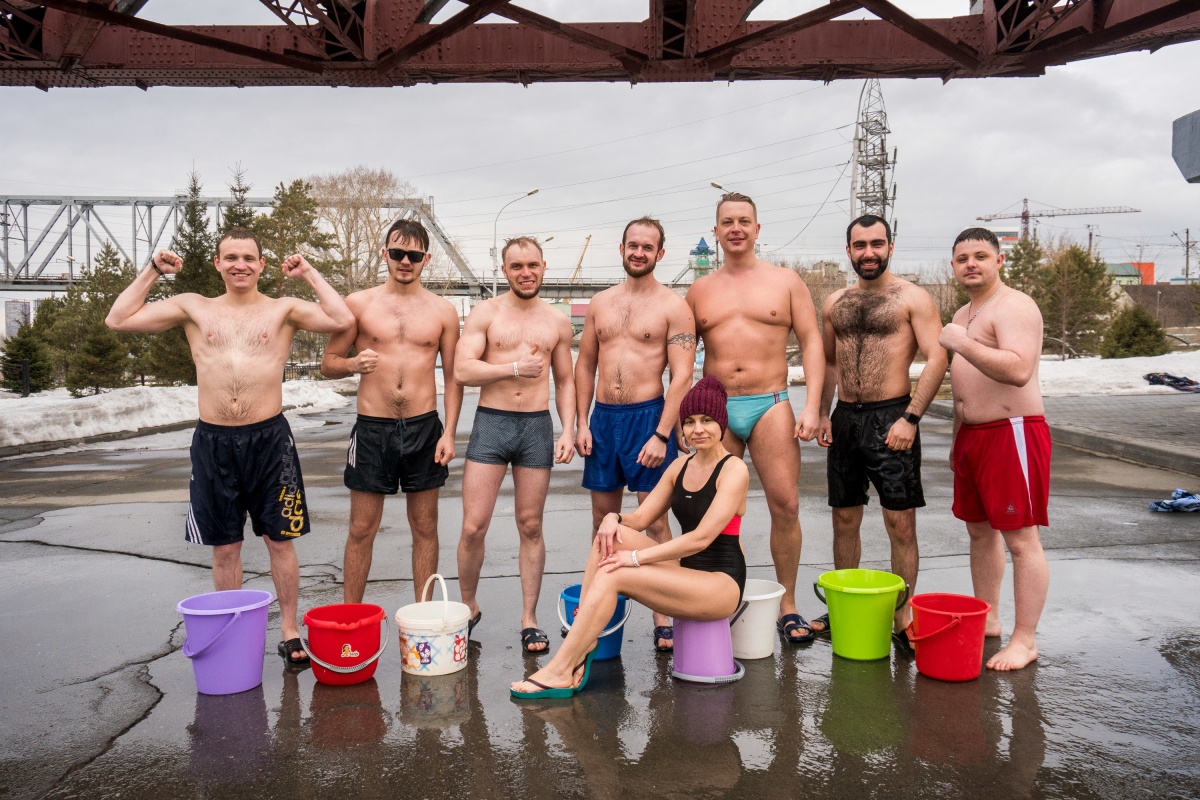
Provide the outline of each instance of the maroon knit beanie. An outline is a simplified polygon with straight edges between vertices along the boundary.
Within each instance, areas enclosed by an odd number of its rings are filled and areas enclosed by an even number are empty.
[[[725,386],[715,377],[711,375],[704,377],[692,387],[681,402],[679,416],[681,422],[693,414],[705,414],[718,423],[723,437],[728,423],[727,400],[728,395]]]

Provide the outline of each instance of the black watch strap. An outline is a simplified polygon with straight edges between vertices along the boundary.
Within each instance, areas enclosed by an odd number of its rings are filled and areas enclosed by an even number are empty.
[[[902,415],[902,419],[903,419],[910,424],[915,426],[921,421],[921,415],[906,411]]]
[[[654,432],[654,436],[658,438],[658,439],[665,444],[669,442],[668,436],[661,433],[656,430]]]

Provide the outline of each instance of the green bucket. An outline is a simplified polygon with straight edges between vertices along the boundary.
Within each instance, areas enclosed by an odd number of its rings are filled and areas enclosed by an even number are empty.
[[[865,569],[844,569],[823,573],[814,584],[814,593],[828,608],[833,651],[837,655],[848,659],[865,661],[885,658],[890,654],[893,614],[908,600],[909,588],[900,576],[884,571]]]

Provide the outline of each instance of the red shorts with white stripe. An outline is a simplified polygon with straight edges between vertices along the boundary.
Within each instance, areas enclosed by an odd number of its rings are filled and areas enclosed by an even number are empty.
[[[1017,530],[1027,527],[1048,525],[1048,505],[1051,441],[1049,430],[1043,415],[1003,419],[983,424],[961,426],[954,443],[954,485],[953,516],[966,522],[988,522],[993,529],[1002,531]]]

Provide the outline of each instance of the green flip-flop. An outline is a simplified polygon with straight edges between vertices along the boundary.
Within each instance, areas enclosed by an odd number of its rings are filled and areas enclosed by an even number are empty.
[[[577,690],[573,687],[550,687],[528,678],[523,681],[539,687],[539,691],[525,692],[510,688],[510,692],[511,696],[517,699],[565,699],[573,697]]]

